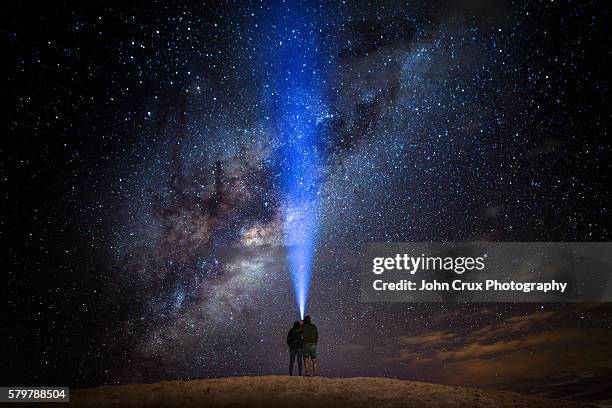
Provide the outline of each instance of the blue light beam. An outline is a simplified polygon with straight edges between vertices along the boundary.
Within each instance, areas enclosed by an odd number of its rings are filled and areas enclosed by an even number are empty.
[[[314,11],[306,8],[307,2],[288,2],[276,4],[271,11],[270,21],[264,37],[268,51],[267,72],[266,99],[273,112],[272,118],[281,143],[277,164],[280,176],[280,187],[286,203],[283,216],[284,238],[299,314],[303,318],[307,308],[317,230],[319,179],[317,173],[320,163],[320,155],[318,150],[317,117],[323,106],[320,89],[322,66],[318,41],[318,29],[313,18]]]

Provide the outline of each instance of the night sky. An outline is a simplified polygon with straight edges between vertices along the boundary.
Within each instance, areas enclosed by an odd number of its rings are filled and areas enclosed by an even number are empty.
[[[383,376],[569,396],[585,391],[581,398],[600,398],[602,385],[612,380],[612,307],[606,304],[361,304],[358,257],[364,242],[418,241],[611,241],[610,206],[612,179],[609,80],[610,55],[609,10],[604,2],[496,2],[472,0],[457,2],[208,2],[204,3],[146,2],[139,6],[113,2],[47,3],[13,2],[5,12],[4,34],[8,61],[8,126],[2,149],[4,295],[8,300],[8,331],[4,334],[3,385],[92,385],[240,375],[285,374],[288,357],[284,336],[298,315],[288,259],[292,247],[290,226],[312,238],[312,275],[308,311],[319,328],[321,373],[330,376]]]

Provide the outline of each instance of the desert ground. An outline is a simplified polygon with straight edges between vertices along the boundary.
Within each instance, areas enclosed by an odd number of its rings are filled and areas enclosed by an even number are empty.
[[[214,379],[182,381],[170,381],[151,384],[136,384],[71,390],[70,405],[80,407],[126,406],[131,407],[295,407],[382,407],[413,407],[417,408],[468,407],[472,408],[483,407],[543,407],[557,408],[568,407],[586,407],[590,405],[567,401],[543,399],[509,392],[476,389],[383,378],[344,378],[269,376],[255,377],[237,377]]]

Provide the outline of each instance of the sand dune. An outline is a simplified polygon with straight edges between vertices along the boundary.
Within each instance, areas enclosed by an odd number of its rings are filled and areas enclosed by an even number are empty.
[[[201,380],[160,382],[155,384],[140,384],[116,386],[105,386],[71,391],[71,405],[82,407],[118,406],[201,407],[336,407],[416,407],[420,408],[437,407],[487,407],[545,407],[556,408],[589,406],[574,402],[542,399],[509,392],[484,390],[382,378],[316,378],[277,376],[239,377]]]

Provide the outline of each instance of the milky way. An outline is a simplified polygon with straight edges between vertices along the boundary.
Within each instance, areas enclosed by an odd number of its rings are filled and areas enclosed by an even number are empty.
[[[141,6],[71,6],[33,10],[23,3],[15,4],[7,34],[13,59],[8,84],[16,106],[9,112],[9,147],[1,168],[10,206],[4,229],[12,242],[8,247],[9,312],[23,322],[8,336],[15,352],[23,354],[18,378],[91,384],[286,372],[285,334],[297,316],[290,266],[292,243],[306,231],[313,264],[308,310],[320,331],[321,368],[325,375],[383,375],[461,384],[460,370],[477,370],[476,357],[487,363],[513,347],[519,329],[537,348],[539,336],[567,335],[585,352],[553,373],[539,369],[551,364],[516,357],[518,375],[504,374],[494,386],[517,389],[523,372],[533,372],[541,380],[591,369],[589,361],[606,360],[604,342],[610,331],[610,307],[603,305],[477,304],[457,306],[440,304],[361,304],[358,259],[362,243],[377,241],[609,241],[610,162],[608,81],[602,59],[609,59],[606,5],[466,1],[425,5],[397,3],[269,3],[198,5],[172,3]],[[610,375],[610,366],[599,366],[593,376]],[[469,357],[455,351],[464,348],[482,351]]]

